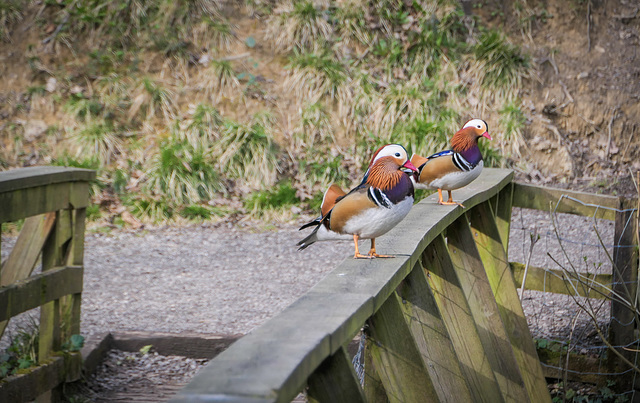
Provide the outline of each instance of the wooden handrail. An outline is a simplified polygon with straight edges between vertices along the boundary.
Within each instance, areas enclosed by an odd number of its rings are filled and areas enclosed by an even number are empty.
[[[75,168],[55,167],[32,167],[0,172],[0,223],[26,219],[8,259],[2,265],[0,272],[0,336],[3,332],[9,319],[28,310],[40,307],[40,317],[38,355],[39,364],[50,364],[62,345],[71,335],[80,334],[80,312],[83,281],[83,263],[86,208],[89,203],[89,182],[96,177],[95,171]],[[18,393],[12,380],[0,383],[0,396],[9,396],[11,401],[32,400],[42,393],[66,380],[76,380],[80,375],[80,360],[67,355],[56,365],[45,365],[16,380],[17,383],[31,384],[28,392]],[[42,273],[29,278],[38,261],[41,261]],[[46,374],[50,382],[42,382],[42,374]]]
[[[78,209],[86,207],[89,202],[88,194],[89,182],[97,177],[95,171],[86,169],[45,166],[23,168],[0,172],[0,223],[13,221],[40,214],[66,209],[74,208]]]

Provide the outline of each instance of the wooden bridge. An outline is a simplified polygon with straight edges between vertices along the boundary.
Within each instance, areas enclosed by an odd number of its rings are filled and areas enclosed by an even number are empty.
[[[455,193],[467,208],[436,205],[432,196],[415,205],[408,217],[391,232],[378,240],[379,249],[396,255],[396,259],[355,260],[348,258],[306,294],[281,313],[235,343],[211,362],[172,400],[173,402],[290,402],[304,391],[310,402],[550,401],[544,374],[515,288],[523,268],[509,263],[507,252],[512,206],[550,210],[616,220],[616,238],[637,246],[636,231],[623,224],[630,212],[619,211],[624,204],[619,198],[544,189],[512,182],[513,172],[501,169],[485,169],[478,181]],[[9,258],[1,268],[0,322],[41,304],[41,360],[44,369],[33,370],[34,376],[24,377],[22,385],[0,385],[0,400],[29,401],[62,382],[79,378],[78,358],[72,354],[57,355],[63,338],[79,331],[80,294],[82,290],[82,247],[89,181],[94,177],[91,171],[48,167],[0,173],[0,223],[28,217]],[[634,284],[637,278],[637,248],[624,248],[611,284]],[[346,348],[360,334],[364,334],[364,379],[360,383]],[[634,321],[612,324],[614,344],[633,338]],[[41,252],[43,259],[43,274],[26,279]],[[562,200],[561,195],[572,194],[595,205],[577,205]],[[619,318],[634,314],[615,302],[613,308]],[[547,269],[530,268],[530,279]],[[561,293],[567,280],[551,287]],[[24,379],[31,378],[36,387],[25,387]],[[70,312],[70,320],[61,321],[62,312]],[[300,258],[314,259],[312,249]]]
[[[291,402],[306,386],[309,400],[321,402],[413,402],[439,401],[458,402],[477,401],[494,402],[507,401],[550,402],[549,392],[518,295],[506,253],[513,196],[512,171],[486,168],[481,177],[456,195],[467,208],[436,205],[431,197],[415,205],[407,218],[378,242],[379,249],[396,254],[396,259],[355,260],[347,259],[306,294],[277,316],[238,341],[209,364],[171,401],[176,402]],[[364,386],[360,383],[345,347],[363,329],[366,336]],[[314,259],[310,250],[303,258]]]

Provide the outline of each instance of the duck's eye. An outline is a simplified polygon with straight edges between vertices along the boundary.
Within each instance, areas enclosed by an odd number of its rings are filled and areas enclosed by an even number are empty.
[[[395,154],[396,157],[400,157],[402,155],[398,152],[396,153]]]
[[[482,127],[479,125],[476,127],[480,129]]]

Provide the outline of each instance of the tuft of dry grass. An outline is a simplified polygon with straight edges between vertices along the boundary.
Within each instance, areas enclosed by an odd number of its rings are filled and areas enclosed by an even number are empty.
[[[337,101],[342,105],[349,103],[351,94],[347,87],[349,79],[349,73],[347,68],[343,64],[336,60],[332,54],[326,50],[319,53],[314,52],[306,53],[296,53],[290,58],[289,71],[284,83],[285,88],[296,96],[299,102],[306,101],[313,103],[317,102],[324,98],[331,100]]]
[[[170,122],[176,117],[177,105],[176,94],[161,81],[148,77],[141,77],[138,81],[131,95],[132,101],[129,107],[128,114],[128,119],[132,120],[139,114],[143,116],[142,120],[147,120],[156,118],[158,114],[161,114],[165,122]]]
[[[205,95],[211,102],[217,102],[221,96],[230,97],[238,93],[240,83],[238,79],[235,71],[231,62],[227,60],[212,60],[208,68],[201,71],[198,78],[198,87],[202,88]]]
[[[94,158],[98,160],[102,166],[109,164],[120,151],[121,153],[123,144],[115,129],[109,122],[91,121],[67,132],[67,142],[72,154],[77,158],[85,160]]]
[[[220,138],[213,148],[213,155],[216,159],[221,172],[236,180],[252,189],[262,189],[274,184],[277,180],[278,174],[280,170],[279,153],[277,145],[274,139],[274,128],[275,120],[273,116],[267,113],[260,113],[255,115],[249,123],[241,123],[230,121],[225,122]]]
[[[16,0],[5,0],[0,3],[0,41],[4,41],[11,42],[11,27],[16,23],[22,20],[24,16],[21,2]]]
[[[274,10],[274,14],[268,18],[265,37],[273,42],[275,48],[279,51],[283,51],[287,52],[296,49],[312,49],[322,45],[330,40],[333,33],[333,28],[325,18],[326,5],[317,5],[311,0],[306,0],[292,1],[288,0],[283,2]]]

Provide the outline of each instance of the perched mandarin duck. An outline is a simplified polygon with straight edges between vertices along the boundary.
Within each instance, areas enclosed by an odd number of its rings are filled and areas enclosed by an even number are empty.
[[[452,190],[458,189],[467,185],[477,178],[481,173],[483,166],[482,156],[478,146],[478,140],[482,137],[491,140],[486,121],[479,119],[472,119],[465,124],[462,129],[455,133],[451,141],[452,149],[437,153],[425,158],[415,154],[411,157],[411,161],[419,170],[418,180],[415,184],[416,188],[429,189],[438,189],[439,204],[450,205],[456,204],[465,207],[460,203],[453,201]],[[443,201],[442,190],[448,190],[449,201]]]
[[[417,170],[409,160],[405,148],[397,144],[391,144],[378,148],[361,183],[347,193],[335,184],[330,186],[324,195],[321,207],[321,216],[302,226],[301,230],[315,225],[313,232],[297,244],[300,251],[317,241],[348,239],[352,236],[355,244],[354,258],[385,258],[394,256],[376,254],[375,239],[389,231],[407,215],[413,205],[414,197],[414,188],[411,176],[417,176]],[[359,252],[358,243],[359,239],[371,239],[371,248],[368,254],[364,255]]]

